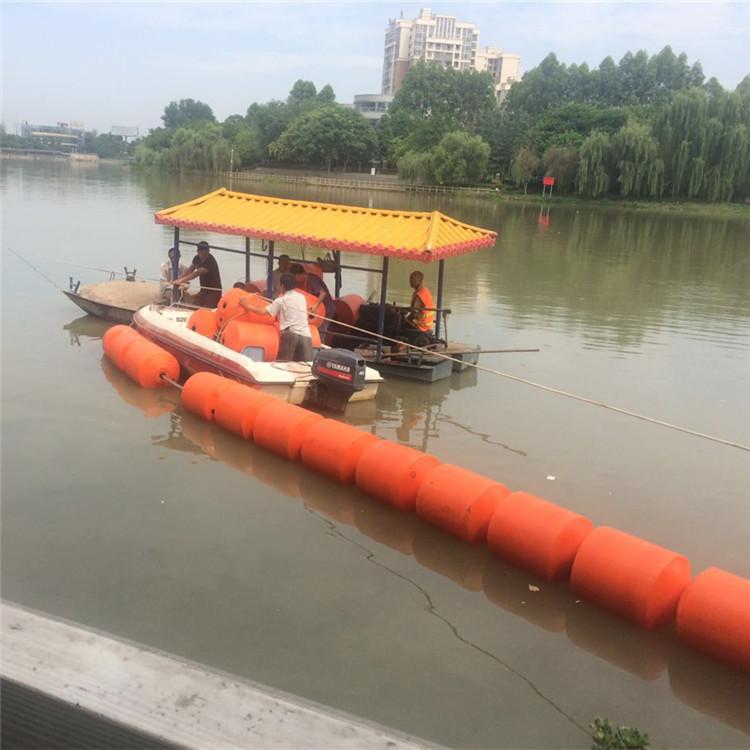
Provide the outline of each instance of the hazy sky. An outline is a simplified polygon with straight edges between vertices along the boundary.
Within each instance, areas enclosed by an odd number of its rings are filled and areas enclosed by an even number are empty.
[[[108,130],[111,125],[138,125],[142,130],[159,125],[161,112],[169,100],[192,97],[210,104],[218,118],[245,111],[250,102],[285,97],[296,78],[312,79],[318,87],[330,82],[341,102],[351,102],[355,93],[379,93],[385,25],[390,17],[414,18],[423,5],[480,26],[480,44],[497,46],[522,55],[522,72],[534,66],[551,50],[563,61],[597,65],[608,54],[618,60],[628,50],[646,49],[652,55],[668,44],[702,64],[707,77],[716,76],[725,87],[732,88],[750,71],[750,4],[743,2],[663,2],[641,3],[483,2],[423,3],[363,2],[107,3],[2,3],[2,120],[11,132],[22,119],[40,123],[79,120],[89,129]]]

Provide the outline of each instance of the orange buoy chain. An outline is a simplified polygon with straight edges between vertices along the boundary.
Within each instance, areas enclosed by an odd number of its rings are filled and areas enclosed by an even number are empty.
[[[290,461],[301,461],[307,468],[343,484],[355,484],[360,490],[404,512],[415,512],[419,518],[468,543],[488,544],[493,553],[549,581],[570,579],[571,589],[580,596],[650,630],[676,621],[676,636],[684,643],[739,668],[750,671],[750,580],[711,567],[692,580],[689,561],[682,555],[610,527],[595,528],[589,519],[532,494],[511,491],[499,482],[438,459],[296,406],[219,375],[203,372],[189,377],[181,391],[181,404],[188,411]],[[174,383],[180,372],[175,358],[127,326],[114,326],[103,336],[105,355],[142,387],[152,388]]]

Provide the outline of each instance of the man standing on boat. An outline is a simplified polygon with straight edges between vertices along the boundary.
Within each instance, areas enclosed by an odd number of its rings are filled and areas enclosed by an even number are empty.
[[[290,273],[294,275],[297,282],[297,286],[317,298],[316,304],[311,308],[310,312],[314,314],[324,315],[327,319],[332,319],[335,313],[335,304],[332,296],[325,282],[318,275],[305,272],[304,267],[300,264],[296,263],[290,266]],[[319,327],[321,340],[325,340],[325,336],[329,325],[329,320],[324,320]]]
[[[160,288],[164,301],[168,303],[171,302],[173,266],[173,261],[175,252],[175,248],[170,248],[168,252],[168,260],[162,263],[160,270]],[[180,277],[188,273],[188,269],[181,261],[178,266],[178,272],[177,276]]]
[[[278,257],[278,267],[272,272],[272,292],[271,296],[274,300],[281,292],[281,288],[280,281],[283,274],[288,273],[291,265],[291,261],[289,255],[283,254]]]
[[[280,330],[280,342],[277,360],[282,361],[313,361],[312,336],[308,322],[307,303],[305,297],[296,290],[297,282],[294,276],[290,273],[286,273],[281,276],[280,283],[282,294],[265,307],[254,305],[249,298],[240,298],[239,303],[245,310],[259,314],[269,315],[279,320]]]
[[[431,332],[435,321],[435,304],[432,296],[428,288],[423,284],[424,278],[424,274],[420,271],[413,271],[410,275],[409,280],[410,286],[414,289],[410,305],[411,309],[407,316],[408,322],[421,332],[424,333]]]
[[[209,243],[202,241],[197,244],[197,252],[187,273],[180,276],[171,283],[175,285],[180,285],[186,283],[195,278],[200,278],[200,292],[190,300],[194,304],[203,307],[215,308],[218,304],[222,294],[220,273],[217,261],[210,253]]]

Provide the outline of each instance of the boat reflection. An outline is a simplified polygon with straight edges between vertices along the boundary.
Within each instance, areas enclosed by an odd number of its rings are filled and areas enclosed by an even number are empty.
[[[340,524],[353,527],[370,539],[408,556],[413,556],[420,565],[447,578],[470,592],[482,592],[492,604],[553,635],[565,634],[571,644],[643,680],[654,681],[667,672],[672,692],[681,702],[750,735],[750,676],[732,669],[681,646],[669,628],[656,632],[646,631],[575,597],[567,583],[548,583],[491,555],[486,546],[468,545],[420,521],[414,514],[404,514],[370,498],[351,486],[339,484],[308,471],[299,463],[290,463],[178,408],[176,391],[140,389],[103,359],[101,368],[121,398],[149,416],[170,413],[168,434],[151,436],[153,445],[179,451],[200,452],[252,477],[288,497],[300,499],[307,510],[320,515],[338,533]]]
[[[81,338],[99,340],[112,324],[93,315],[86,314],[71,321],[63,326],[63,330],[68,331],[70,339],[70,346],[81,346]]]

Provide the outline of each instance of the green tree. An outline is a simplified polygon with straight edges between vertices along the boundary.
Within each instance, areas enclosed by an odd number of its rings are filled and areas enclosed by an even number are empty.
[[[510,172],[511,178],[517,186],[523,185],[526,196],[528,184],[536,175],[542,163],[536,153],[530,148],[523,146],[515,155],[511,164]]]
[[[246,117],[247,124],[257,131],[262,152],[266,153],[270,144],[279,138],[284,131],[288,128],[294,117],[291,109],[287,103],[276,100],[264,104],[254,103],[249,106]]]
[[[257,166],[263,159],[264,154],[257,131],[253,127],[245,126],[235,134],[234,138],[231,140],[231,144],[234,149],[234,163],[236,168],[248,168]]]
[[[269,153],[276,159],[310,164],[325,165],[329,172],[334,165],[341,165],[346,169],[351,162],[361,163],[369,162],[375,153],[377,144],[374,129],[360,114],[336,105],[328,105],[308,112],[297,118],[281,136],[269,146]]]
[[[439,184],[460,185],[474,184],[480,181],[485,177],[490,153],[490,146],[479,136],[470,134],[463,131],[455,131],[445,135],[430,154],[430,172],[433,180]]]
[[[335,93],[333,89],[330,84],[324,85],[317,94],[317,99],[318,103],[322,105],[331,104],[335,102],[336,98]]]
[[[583,143],[579,152],[580,158],[576,182],[578,192],[591,197],[598,197],[609,191],[610,183],[610,139],[608,135],[599,131],[594,131]]]
[[[615,162],[617,175],[616,179],[623,197],[635,197],[660,198],[664,188],[664,161],[659,157],[657,143],[653,137],[649,126],[634,121],[629,123],[617,132],[611,139],[612,158]]]
[[[557,189],[561,192],[566,193],[574,190],[579,160],[578,149],[572,146],[552,146],[544,152],[542,162],[545,172],[545,176],[555,177]]]
[[[182,127],[191,127],[200,125],[211,122],[215,122],[215,118],[209,105],[192,99],[182,99],[178,101],[173,101],[166,106],[162,118],[164,125],[167,129],[176,129]]]

